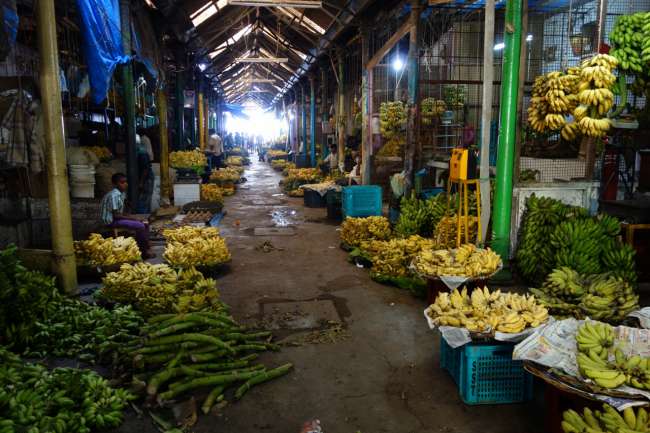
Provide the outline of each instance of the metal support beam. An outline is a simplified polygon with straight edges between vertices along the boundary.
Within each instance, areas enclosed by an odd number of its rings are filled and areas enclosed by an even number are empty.
[[[404,168],[405,172],[405,194],[408,195],[413,188],[414,180],[414,173],[416,148],[418,136],[419,98],[419,30],[420,16],[422,9],[419,0],[411,0],[411,13],[409,17],[410,26],[408,60],[408,82],[407,123],[407,136],[405,150]]]
[[[362,72],[361,99],[362,117],[362,133],[361,156],[361,171],[362,183],[366,185],[370,184],[372,165],[372,144],[371,137],[369,133],[370,129],[369,103],[370,95],[368,87],[369,85],[369,70],[363,67]],[[361,45],[361,59],[362,65],[368,64],[370,49],[370,36],[368,26],[364,24],[360,29]]]
[[[344,166],[345,160],[346,127],[345,93],[345,81],[344,77],[345,73],[345,69],[344,58],[342,50],[337,51],[338,71],[338,107],[336,119],[336,125],[338,132],[338,154],[339,166]]]
[[[512,183],[517,115],[517,101],[521,37],[522,0],[507,0],[506,5],[503,66],[502,79],[498,157],[497,162],[497,176],[493,214],[493,236],[492,247],[506,262],[509,258],[512,193]]]
[[[316,167],[316,88],[315,81],[314,77],[310,77],[310,143],[310,163],[311,167]]]
[[[176,146],[178,150],[184,149],[184,81],[183,72],[177,72],[176,75],[176,140]]]
[[[364,68],[369,69],[374,68],[403,37],[408,33],[412,31],[413,22],[410,16],[397,30],[389,39],[373,56],[365,65],[364,63]]]
[[[138,193],[139,177],[137,167],[136,133],[135,114],[135,102],[133,72],[132,62],[130,61],[121,67],[122,77],[122,83],[124,95],[124,104],[123,123],[126,129],[126,152],[128,191],[127,195],[132,209],[135,209]],[[129,0],[120,0],[120,13],[122,42],[124,55],[131,56],[131,27],[130,4]]]
[[[199,146],[202,152],[204,151],[206,146],[205,133],[205,124],[204,101],[204,94],[200,91],[198,93],[198,137]]]
[[[481,239],[486,240],[491,211],[490,202],[490,182],[489,159],[492,115],[494,67],[493,60],[494,31],[495,15],[495,0],[486,0],[484,21],[483,74],[481,120],[480,176],[481,202],[481,213],[480,217],[481,225]]]
[[[55,9],[54,0],[38,0],[37,5],[37,26],[40,67],[39,73],[46,148],[48,187],[48,194],[52,243],[53,268],[64,291],[71,294],[77,292],[77,279],[75,255],[73,245],[71,210],[67,169],[60,84]]]
[[[308,145],[307,140],[307,122],[306,99],[306,93],[305,88],[303,84],[300,85],[301,91],[301,111],[302,145],[302,152],[305,156],[307,153],[307,149]]]
[[[160,197],[162,206],[170,204],[171,183],[169,173],[169,153],[168,130],[167,107],[167,99],[163,83],[163,85],[157,89],[157,107],[159,122],[160,150],[160,164],[161,190]]]
[[[321,121],[324,122],[328,121],[329,117],[329,110],[327,102],[328,97],[327,90],[328,86],[327,77],[327,65],[322,65],[320,69],[321,73]],[[321,158],[325,158],[329,153],[329,147],[327,143],[327,135],[322,127],[321,129]]]

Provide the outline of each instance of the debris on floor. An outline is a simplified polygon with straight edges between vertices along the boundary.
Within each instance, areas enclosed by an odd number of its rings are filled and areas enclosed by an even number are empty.
[[[281,248],[275,247],[271,241],[265,241],[255,247],[255,251],[260,251],[265,253],[269,253],[273,251],[284,251],[284,248]]]

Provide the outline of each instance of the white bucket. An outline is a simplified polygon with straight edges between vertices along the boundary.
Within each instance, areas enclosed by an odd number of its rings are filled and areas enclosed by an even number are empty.
[[[69,167],[69,171],[70,179],[71,183],[95,183],[95,167],[91,165],[75,165],[71,164]]]
[[[84,183],[73,182],[71,185],[71,197],[76,198],[94,198],[95,183]]]

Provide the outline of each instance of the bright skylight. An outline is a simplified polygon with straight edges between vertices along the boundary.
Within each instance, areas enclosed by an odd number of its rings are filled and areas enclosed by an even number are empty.
[[[297,9],[289,7],[278,7],[277,9],[287,16],[291,18],[295,18],[301,25],[313,33],[322,35],[325,34],[325,30],[319,25],[310,19]]]
[[[219,0],[215,3],[214,1],[210,1],[205,4],[190,15],[190,19],[191,19],[194,26],[197,27],[202,23],[228,5],[228,0]]]

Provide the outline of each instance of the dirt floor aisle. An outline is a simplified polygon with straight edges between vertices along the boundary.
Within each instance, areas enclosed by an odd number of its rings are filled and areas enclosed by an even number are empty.
[[[256,163],[243,174],[248,180],[226,204],[227,215],[220,225],[233,254],[232,271],[220,278],[218,284],[224,301],[231,305],[234,316],[248,324],[260,322],[277,329],[279,337],[302,341],[302,345],[287,347],[262,359],[270,366],[292,361],[296,368],[290,375],[255,388],[243,400],[226,407],[219,417],[201,416],[194,430],[198,432],[253,432],[298,433],[303,421],[319,418],[326,433],[495,432],[503,433],[544,432],[541,402],[517,405],[471,407],[463,404],[449,375],[438,367],[438,339],[427,327],[422,315],[425,304],[408,293],[372,282],[367,271],[348,264],[346,253],[339,249],[337,225],[327,222],[324,209],[305,209],[301,200],[283,196],[277,182],[282,178],[266,164]],[[335,342],[305,343],[315,327],[333,327],[335,322],[343,323],[344,332],[330,332]],[[269,230],[276,233],[269,236],[259,235]]]

